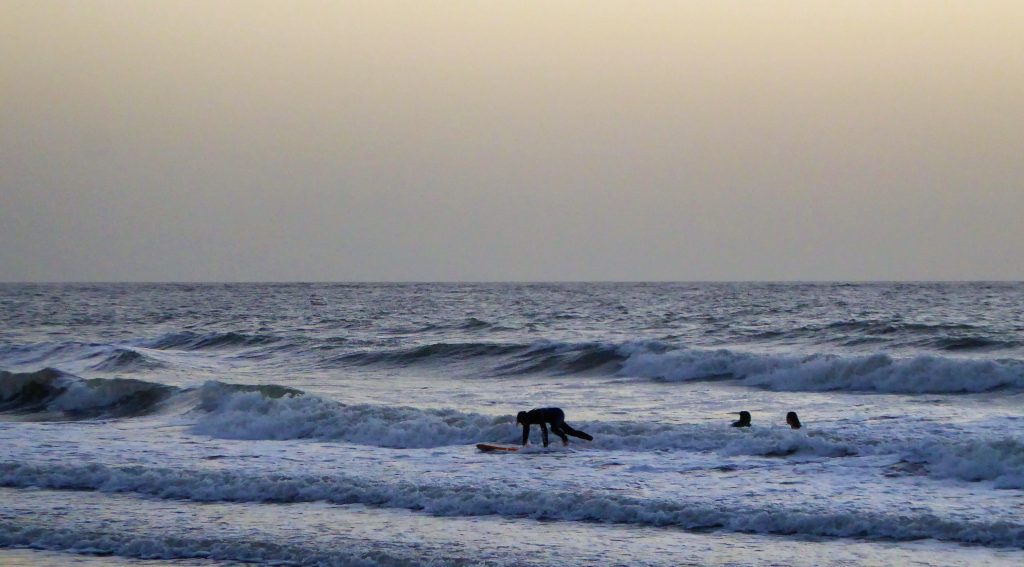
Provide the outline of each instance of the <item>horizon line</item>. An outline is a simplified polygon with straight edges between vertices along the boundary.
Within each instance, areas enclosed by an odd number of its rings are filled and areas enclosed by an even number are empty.
[[[875,280],[865,279],[791,279],[779,280],[737,279],[649,280],[451,280],[375,280],[364,280],[8,280],[0,281],[0,285],[87,285],[110,284],[165,285],[211,285],[220,284],[305,285],[312,284],[329,285],[333,284],[348,285],[358,284],[373,285],[469,284],[742,284],[889,284],[996,283],[1024,283],[1024,279],[882,279]]]

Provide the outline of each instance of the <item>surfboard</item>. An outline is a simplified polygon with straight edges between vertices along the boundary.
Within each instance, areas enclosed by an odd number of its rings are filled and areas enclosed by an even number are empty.
[[[504,445],[500,445],[484,443],[479,443],[475,445],[480,451],[487,452],[513,452],[518,451],[520,447],[516,446]]]

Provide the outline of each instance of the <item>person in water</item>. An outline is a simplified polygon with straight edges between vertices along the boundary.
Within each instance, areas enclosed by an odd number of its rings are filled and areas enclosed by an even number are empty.
[[[751,427],[751,415],[747,410],[738,412],[740,419],[732,423],[732,427]]]
[[[797,412],[789,411],[786,416],[786,423],[793,429],[801,429],[802,425],[796,413]]]
[[[517,415],[516,422],[523,427],[522,445],[526,446],[529,440],[529,433],[531,425],[536,424],[541,428],[544,448],[549,445],[547,424],[551,424],[551,431],[560,437],[564,445],[568,445],[567,434],[592,442],[593,436],[577,430],[569,426],[565,421],[565,416],[563,410],[559,408],[538,408],[527,411],[520,411]]]

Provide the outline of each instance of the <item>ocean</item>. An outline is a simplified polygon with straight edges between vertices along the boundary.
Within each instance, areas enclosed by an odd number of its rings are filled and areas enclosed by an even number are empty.
[[[1016,283],[360,283],[352,284],[0,284],[0,564],[17,565],[437,565],[1022,565],[1024,553],[1024,284]],[[518,410],[561,407],[569,424],[595,438],[543,446],[535,426],[528,447],[514,453],[482,453],[476,442],[519,444]],[[750,428],[730,427],[740,410],[752,413]],[[796,411],[804,427],[792,430],[784,419]]]

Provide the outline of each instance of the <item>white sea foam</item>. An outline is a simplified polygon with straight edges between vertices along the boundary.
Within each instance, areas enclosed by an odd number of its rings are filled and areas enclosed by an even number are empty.
[[[205,408],[193,429],[197,433],[221,438],[242,439],[320,439],[395,448],[418,448],[468,444],[483,441],[511,443],[520,440],[521,430],[511,415],[490,416],[447,409],[427,410],[409,407],[399,407],[364,404],[348,405],[310,395],[267,397],[259,392],[227,390],[217,383],[209,383],[202,388]],[[636,422],[590,422],[576,425],[596,437],[592,443],[577,442],[582,446],[595,449],[636,451],[663,450],[715,451],[728,455],[744,454],[766,456],[778,456],[800,453],[829,457],[856,454],[856,449],[846,443],[821,436],[784,429],[739,430],[717,425],[667,424]],[[552,442],[558,439],[551,433]]]
[[[990,438],[950,441],[927,440],[917,445],[909,445],[904,455],[908,461],[925,465],[930,475],[941,478],[951,478],[969,481],[994,481],[995,488],[1010,489],[1024,489],[1024,440],[1013,437]]]
[[[994,481],[999,488],[1024,488],[1024,443],[1014,437],[963,439],[953,442],[938,434],[906,439],[883,428],[837,431],[793,430],[782,427],[739,429],[720,424],[677,424],[628,421],[577,422],[574,426],[595,436],[594,442],[573,441],[573,446],[598,451],[676,451],[709,452],[725,456],[783,457],[797,455],[825,458],[890,455],[895,459],[924,464],[930,476],[971,481]],[[482,441],[516,443],[522,433],[511,415],[491,416],[446,409],[425,409],[364,404],[348,405],[310,395],[285,395],[273,398],[259,391],[241,391],[213,381],[202,388],[205,411],[199,413],[193,432],[218,438],[260,440],[314,439],[395,448],[423,448],[470,444]]]
[[[628,421],[593,421],[574,424],[596,438],[590,444],[574,440],[574,446],[599,451],[683,451],[715,453],[724,457],[742,456],[777,457],[800,455],[820,458],[883,455],[922,465],[927,474],[935,478],[950,478],[967,481],[992,481],[997,488],[1024,489],[1024,442],[1013,436],[950,439],[944,435],[927,433],[905,440],[883,428],[849,428],[839,431],[775,428],[734,429],[721,424],[683,424]],[[515,443],[522,433],[511,415],[486,415],[452,410],[366,404],[348,405],[279,386],[245,386],[208,382],[197,391],[201,410],[196,411],[193,432],[218,438],[260,440],[315,439],[394,448],[419,448],[463,445],[483,441]],[[84,412],[88,415],[122,415],[149,411],[175,389],[163,385],[132,380],[100,379],[86,381],[51,370],[28,374],[5,374],[5,395],[17,395],[26,385],[39,382],[51,388],[46,407],[52,411]],[[194,403],[196,396],[184,392],[183,397]]]
[[[257,391],[233,391],[211,382],[202,387],[203,405],[208,411],[201,415],[193,430],[198,433],[224,438],[245,439],[291,439],[310,438],[347,441],[352,443],[404,448],[430,447],[469,443],[485,439],[509,438],[511,416],[497,417],[464,413],[453,410],[422,410],[417,408],[370,405],[347,405],[310,395],[290,395],[274,398]]]
[[[904,540],[927,538],[956,542],[1015,547],[1024,546],[1024,524],[1001,521],[993,522],[945,519],[928,513],[903,510],[898,513],[826,507],[792,508],[777,506],[747,509],[723,507],[701,499],[643,499],[607,491],[549,487],[535,489],[489,485],[471,486],[393,481],[340,474],[329,476],[286,476],[278,474],[244,475],[236,472],[187,470],[136,466],[114,467],[99,465],[36,465],[0,462],[0,485],[11,487],[32,487],[138,493],[163,498],[203,501],[296,502],[324,501],[341,504],[362,504],[378,507],[412,509],[439,516],[465,516],[496,515],[550,520],[593,521],[625,524],[671,526],[692,529],[721,528],[739,532]]]
[[[712,451],[723,455],[784,456],[794,454],[802,454],[826,457],[838,457],[859,454],[854,439],[837,439],[816,433],[779,428],[765,428],[737,429],[718,424],[666,424],[635,422],[597,422],[586,424],[586,430],[596,438],[584,446],[596,449],[608,449],[632,451],[682,450],[691,451]]]

